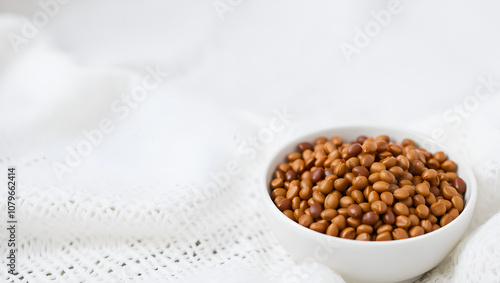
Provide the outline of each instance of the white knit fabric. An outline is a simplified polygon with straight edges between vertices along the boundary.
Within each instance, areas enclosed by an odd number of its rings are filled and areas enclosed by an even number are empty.
[[[201,195],[194,203],[193,192],[184,188],[157,194],[154,199],[125,200],[117,196],[93,195],[77,189],[35,186],[23,182],[19,192],[18,208],[19,230],[19,275],[11,276],[2,269],[3,278],[16,282],[43,282],[52,280],[70,282],[135,282],[139,281],[152,282],[176,281],[187,282],[249,282],[255,280],[262,282],[303,282],[311,280],[318,282],[343,282],[340,277],[327,268],[313,262],[296,263],[289,257],[269,231],[263,216],[259,211],[259,198],[254,194],[259,185],[257,173],[241,178],[228,188],[212,195]],[[438,266],[423,277],[420,282],[471,282],[496,282],[500,277],[500,247],[497,240],[500,235],[500,214],[494,204],[500,200],[499,194],[492,194],[493,190],[500,188],[499,167],[493,172],[486,172],[477,167],[475,171],[481,190],[476,217],[467,235],[450,255]],[[257,162],[246,168],[247,172],[260,172]],[[488,202],[492,203],[489,210],[483,209]],[[3,255],[7,253],[5,244],[1,250]],[[7,211],[3,201],[0,210]],[[2,243],[7,239],[2,235]],[[150,192],[141,190],[141,194]]]
[[[105,13],[88,4],[72,3],[18,53],[13,53],[7,34],[19,30],[23,23],[20,15],[0,13],[0,187],[5,186],[7,167],[16,166],[18,171],[17,208],[18,275],[7,274],[6,194],[3,188],[0,199],[0,281],[19,282],[345,282],[337,273],[313,261],[295,262],[273,236],[261,211],[259,191],[265,161],[288,139],[322,128],[353,124],[385,124],[410,127],[432,136],[433,129],[442,129],[449,147],[462,153],[478,179],[479,192],[475,215],[466,235],[446,259],[417,282],[500,282],[500,162],[498,144],[500,137],[500,87],[455,127],[442,119],[444,111],[464,101],[479,83],[477,76],[500,78],[498,48],[488,48],[500,42],[496,35],[498,23],[489,25],[476,21],[460,22],[466,16],[481,19],[494,10],[460,2],[465,7],[446,14],[459,25],[450,30],[441,25],[442,16],[433,2],[405,4],[406,13],[359,55],[359,60],[347,66],[338,51],[338,42],[352,40],[354,26],[366,21],[371,8],[348,3],[341,7],[361,14],[352,19],[334,9],[329,10],[337,21],[328,32],[318,30],[325,24],[314,21],[316,13],[326,18],[328,13],[317,7],[304,9],[298,4],[283,12],[284,3],[252,3],[244,1],[222,21],[218,19],[211,2],[205,2],[207,11],[194,10],[186,4],[175,4],[179,10],[191,12],[186,19],[174,10],[148,11],[153,15],[167,13],[172,22],[183,23],[186,33],[175,32],[160,24],[136,30],[130,26],[123,38],[98,48],[88,42],[85,28],[76,24],[85,11],[95,13],[96,21],[86,23],[93,28],[93,40],[106,43]],[[54,162],[64,163],[67,152],[85,138],[83,131],[94,129],[104,117],[113,121],[115,128],[79,165],[58,179],[53,168]],[[112,103],[134,88],[158,63],[169,74],[167,79],[123,119],[109,108]],[[254,149],[255,155],[241,154],[241,142],[256,136],[283,112],[291,113],[282,131],[273,133],[272,141]],[[232,176],[227,186],[209,187],[208,183],[232,162],[237,163],[241,173]],[[483,57],[473,44],[464,44],[456,30],[460,28],[470,40],[487,40],[474,37],[477,29],[489,34]],[[164,33],[168,35],[168,51],[140,45],[140,40]],[[410,37],[394,42],[408,29],[430,42],[439,42],[430,53]],[[438,26],[449,32],[432,34],[416,30],[412,23],[426,14],[422,28],[428,31]],[[468,73],[470,62],[481,62],[483,69]],[[199,28],[190,25],[195,19],[211,23]],[[130,3],[122,7],[125,14],[137,7]],[[262,46],[252,45],[248,38],[262,39]],[[410,51],[416,45],[421,55],[416,59]],[[404,61],[400,65],[391,67],[394,57]],[[325,39],[325,34],[337,34],[332,42]],[[287,30],[277,23],[282,21],[294,28]],[[382,9],[387,3],[380,1],[374,9]],[[103,11],[111,11],[116,8],[103,4]],[[261,29],[253,31],[255,21],[259,21]],[[136,47],[129,37],[137,38]],[[398,77],[404,71],[409,77]],[[334,3],[324,7],[337,8]]]

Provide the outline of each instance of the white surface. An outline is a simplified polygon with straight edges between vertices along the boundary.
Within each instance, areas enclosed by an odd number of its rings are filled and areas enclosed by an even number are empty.
[[[243,1],[221,21],[214,10],[212,1],[151,1],[147,6],[131,2],[70,1],[17,53],[13,52],[7,36],[9,32],[19,33],[24,23],[20,13],[31,18],[41,7],[0,1],[0,9],[14,12],[0,14],[0,155],[2,167],[17,165],[21,182],[19,216],[24,222],[18,238],[25,243],[20,261],[21,267],[32,272],[21,275],[36,281],[50,272],[54,278],[75,276],[95,280],[139,280],[138,272],[151,279],[179,278],[185,280],[233,278],[246,282],[262,279],[270,281],[293,277],[301,281],[321,281],[339,277],[314,262],[295,265],[269,232],[261,215],[257,214],[258,202],[252,191],[259,187],[256,173],[272,150],[289,138],[321,128],[364,123],[403,126],[431,135],[438,128],[448,135],[444,142],[462,154],[477,176],[479,187],[478,207],[467,237],[449,257],[423,278],[427,281],[446,279],[477,281],[499,277],[498,248],[482,231],[498,231],[499,174],[500,162],[497,141],[500,136],[500,87],[465,116],[458,127],[443,118],[443,114],[466,101],[480,83],[478,78],[492,75],[494,81],[500,81],[499,5],[495,0],[476,3],[469,1],[424,1],[402,2],[403,10],[348,64],[339,47],[342,42],[353,43],[356,27],[362,28],[373,19],[370,12],[387,8],[387,2],[376,1],[369,3],[321,1],[312,5],[297,1]],[[69,146],[74,147],[85,138],[83,131],[96,128],[103,117],[111,119],[115,127],[79,166],[59,180],[51,167],[54,162],[63,162]],[[169,74],[165,81],[123,120],[110,109],[111,104],[136,85],[146,74],[146,67],[158,65]],[[273,109],[283,107],[295,115],[288,126],[250,160],[237,149],[242,140],[256,136],[275,116]],[[214,197],[196,190],[214,173],[224,169],[230,160],[236,160],[245,171],[231,179],[231,189]],[[202,209],[192,203],[192,195],[219,200],[222,205],[210,204]],[[481,254],[492,254],[487,263],[476,257]],[[108,212],[94,214],[87,212],[96,207]],[[0,209],[5,212],[5,199],[1,197]],[[143,259],[137,264],[120,264]],[[6,278],[5,269],[0,269],[0,275]],[[478,262],[484,264],[479,274]],[[176,221],[179,214],[188,216]]]

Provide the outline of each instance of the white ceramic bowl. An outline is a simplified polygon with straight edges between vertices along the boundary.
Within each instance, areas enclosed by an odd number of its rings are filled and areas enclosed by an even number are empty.
[[[345,280],[357,282],[384,282],[413,281],[442,261],[451,251],[459,241],[471,221],[477,197],[477,186],[475,178],[470,168],[454,153],[423,135],[406,130],[392,128],[374,127],[361,127],[353,127],[333,128],[306,135],[288,143],[272,158],[266,167],[265,175],[262,186],[264,210],[269,222],[271,229],[282,246],[298,261],[313,260],[323,263],[342,275]],[[401,141],[405,138],[413,139],[417,144],[431,152],[444,151],[450,159],[458,164],[458,175],[467,183],[467,189],[465,195],[465,208],[459,216],[449,224],[428,234],[413,238],[381,242],[368,242],[351,240],[334,237],[319,233],[304,227],[286,217],[275,205],[271,199],[269,186],[273,174],[279,164],[285,161],[286,155],[291,152],[297,150],[297,144],[305,141],[314,142],[315,138],[322,136],[330,138],[334,136],[340,136],[346,141],[353,140],[361,134],[374,137],[385,133],[394,141]]]

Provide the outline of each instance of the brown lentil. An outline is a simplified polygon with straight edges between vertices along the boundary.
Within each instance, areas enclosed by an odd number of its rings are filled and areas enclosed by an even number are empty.
[[[373,226],[373,227],[375,230],[379,229],[383,224],[384,226],[384,224],[383,220],[379,219]]]
[[[294,171],[290,169],[291,170],[286,171],[285,175],[286,181],[290,182],[291,181],[296,180],[297,177],[297,173]]]
[[[424,204],[421,204],[417,206],[416,211],[416,215],[421,219],[426,219],[428,216],[430,211],[428,207]]]
[[[450,217],[451,215],[453,219],[457,218],[459,215],[459,211],[455,208],[453,208],[449,210],[448,213],[449,215],[450,213]]]
[[[322,211],[320,215],[322,219],[327,220],[325,221],[330,221],[335,217],[339,214],[338,213],[337,210],[333,209],[329,208],[331,209],[326,209]]]
[[[374,173],[369,176],[368,179],[371,185],[372,184],[373,184],[379,181],[381,181],[380,176],[381,175],[377,172],[378,173]]]
[[[401,200],[405,199],[409,197],[409,193],[408,190],[404,189],[405,188],[401,188],[396,190],[395,190],[393,194],[395,199]]]
[[[356,240],[363,241],[369,241],[371,240],[371,236],[367,233],[357,233],[358,235],[356,238]]]
[[[351,145],[350,145],[347,151],[348,157],[354,157],[361,153],[362,151],[362,147],[359,143],[355,143]]]
[[[340,214],[338,215],[331,220],[332,224],[334,224],[340,229],[338,230],[343,230],[346,226],[346,217]]]
[[[358,204],[363,202],[364,201],[364,197],[362,192],[359,190],[353,190],[350,195],[354,200]]]
[[[311,143],[307,142],[302,142],[304,143],[300,143],[298,146],[299,150],[303,151],[302,152],[306,150],[307,149],[312,149],[313,147],[313,145]]]
[[[362,216],[362,223],[365,224],[370,225],[374,225],[379,219],[379,215],[376,213],[372,211],[370,211],[366,213]]]
[[[361,207],[357,204],[352,204],[347,208],[347,212],[349,216],[358,218],[359,217],[361,216],[363,212]]]
[[[320,233],[325,233],[328,227],[326,223],[322,222],[315,222],[311,224],[309,228]]]
[[[430,190],[429,185],[428,187],[425,183],[421,183],[416,185],[416,192],[421,195],[425,197],[426,197],[430,194]]]
[[[326,165],[324,165],[328,158],[327,156],[318,156],[315,161],[314,164],[315,166],[319,167],[323,167]]]
[[[307,200],[308,207],[310,207],[310,205],[311,205],[315,202],[313,198]]]
[[[317,168],[312,171],[311,172],[311,181],[314,183],[316,183],[323,179],[325,176],[324,168]]]
[[[435,153],[434,152],[433,156],[439,163],[443,163],[447,158],[444,152],[440,151]]]
[[[415,186],[411,185],[405,185],[401,187],[409,192],[409,196],[411,196],[411,197],[415,195],[416,191]]]
[[[347,173],[345,173],[344,178],[345,179],[347,180],[349,184],[353,184],[353,181],[355,177],[353,173],[349,172]]]
[[[464,194],[466,189],[466,183],[460,178],[456,178],[452,183],[454,188],[461,194]]]
[[[446,212],[446,205],[442,202],[435,202],[430,206],[430,210],[433,215],[437,217],[444,215]]]
[[[352,227],[347,227],[340,232],[340,237],[342,238],[351,239],[355,239],[356,237],[356,232],[354,228]]]
[[[291,210],[284,210],[283,213],[289,218],[294,221],[295,221],[294,212]]]
[[[387,204],[385,202],[378,200],[371,203],[371,207],[374,212],[378,214],[382,214],[386,212],[387,208]]]
[[[395,176],[391,172],[386,170],[382,170],[379,174],[381,181],[384,181],[388,183],[392,184],[396,182],[396,180]]]
[[[288,153],[287,160],[290,162],[301,158],[302,157],[300,153],[296,152],[293,152],[289,154]]]
[[[339,201],[340,207],[342,207],[346,208],[350,206],[350,205],[355,203],[356,202],[352,199],[353,198],[349,196],[346,196],[342,197]]]
[[[427,166],[432,169],[436,169],[434,170],[440,169],[440,163],[436,160],[438,159],[432,158],[428,160],[427,161]]]
[[[309,187],[306,187],[302,188],[299,192],[299,197],[303,199],[308,199],[312,197],[312,189]]]
[[[441,162],[441,167],[444,171],[449,172],[455,172],[457,168],[457,167],[456,163],[450,160],[447,160],[442,163]]]
[[[402,200],[400,200],[400,203],[405,204],[409,209],[412,208],[413,208],[413,198],[409,196],[409,197],[406,198]]]
[[[365,153],[372,153],[376,152],[377,148],[377,146],[375,142],[364,142],[362,146],[362,151]]]
[[[276,171],[273,176],[274,178],[281,179],[285,179],[285,173],[281,172],[283,171],[277,170]]]
[[[454,208],[455,208],[460,212],[462,211],[464,207],[464,203],[462,198],[458,196],[453,196],[451,200],[452,203]]]
[[[307,214],[303,214],[299,219],[298,223],[303,226],[308,227],[314,222],[313,217]]]
[[[436,202],[436,198],[434,194],[430,193],[432,194],[430,194],[425,198],[426,202],[427,205],[431,205]]]
[[[360,162],[361,166],[363,166],[367,168],[371,166],[374,162],[375,161],[375,157],[374,156],[370,154],[367,154],[360,157]]]
[[[310,210],[309,211],[311,216],[316,219],[317,218],[319,218],[322,211],[322,208],[320,204],[318,203],[314,203],[310,206]]]
[[[333,189],[333,181],[330,179],[325,179],[324,182],[323,180],[319,186],[319,190],[322,194],[326,195],[330,193]]]
[[[373,188],[376,192],[381,193],[386,191],[390,191],[390,184],[384,181],[378,181],[373,184]]]
[[[368,139],[369,139],[367,136],[361,135],[357,137],[356,142],[360,144],[364,144],[362,143],[367,140]]]
[[[383,163],[379,162],[374,162],[370,167],[370,172],[373,173],[377,173],[383,170],[386,170],[386,166]]]
[[[278,188],[282,188],[283,186],[283,179],[279,178],[275,179],[271,182],[271,188],[275,189]]]
[[[402,228],[397,228],[392,231],[392,235],[395,240],[405,239],[409,237],[409,236],[406,230]]]
[[[409,160],[403,155],[400,155],[396,157],[397,162],[397,166],[398,166],[404,170],[408,170],[410,166]]]
[[[415,237],[425,234],[425,230],[421,227],[419,226],[415,226],[411,228],[409,232],[410,237]]]
[[[436,224],[438,222],[438,218],[434,215],[433,214],[429,214],[426,220],[429,220],[432,224]]]
[[[386,224],[384,224],[377,229],[377,234],[381,234],[385,232],[392,232],[393,228],[392,225]]]
[[[392,206],[392,205],[394,201],[394,197],[393,193],[389,192],[382,192],[380,195],[380,199],[388,206]]]
[[[417,226],[418,224],[419,226],[420,220],[418,216],[414,214],[410,214],[408,217],[408,218],[410,221],[410,227]]]
[[[400,215],[396,217],[396,220],[395,225],[400,228],[408,228],[411,224],[411,223],[408,217],[403,215]]]
[[[425,198],[422,195],[418,194],[413,196],[413,206],[416,207],[417,207],[422,204],[425,204],[426,202]]]
[[[334,181],[334,185],[335,189],[341,192],[345,191],[349,185],[349,184],[347,180],[343,178],[340,178]]]
[[[328,141],[324,143],[324,146],[323,146],[326,153],[329,154],[335,150],[336,150],[336,146],[330,141]]]
[[[451,186],[447,186],[442,189],[442,194],[446,199],[451,200],[454,196],[458,196],[459,194],[455,188]]]
[[[371,235],[373,232],[374,231],[373,226],[365,224],[360,224],[356,229],[357,233],[360,234],[364,233],[369,234]]]
[[[392,210],[387,210],[383,215],[382,218],[384,223],[393,225],[394,223],[395,225],[396,217]]]
[[[325,209],[331,208],[333,209],[337,209],[339,204],[339,199],[337,195],[333,193],[329,193],[325,199],[324,205]]]
[[[277,203],[277,207],[282,211],[287,210],[291,208],[291,200],[287,198],[285,198],[283,199]]]
[[[427,233],[428,233],[432,231],[432,223],[428,220],[421,220],[420,225],[424,230],[426,234]]]
[[[272,197],[275,198],[279,196],[285,197],[286,195],[286,190],[283,188],[277,188],[272,191]]]
[[[391,153],[395,156],[397,156],[403,153],[403,146],[402,146],[398,144],[393,143],[391,144],[390,144],[388,148]]]
[[[441,227],[443,227],[448,224],[453,220],[453,217],[449,214],[444,214],[441,218],[439,223]]]
[[[344,216],[346,218],[350,217],[349,216],[347,210],[347,208],[340,208],[338,209],[337,210],[338,214]]]
[[[283,196],[278,196],[274,199],[274,202],[276,205],[282,200],[286,198]]]
[[[368,196],[368,201],[370,204],[370,205],[375,201],[381,200],[380,199],[379,194],[375,191],[371,191]]]
[[[337,225],[333,223],[329,225],[326,231],[326,234],[332,236],[338,236],[339,232],[339,228],[336,226]]]
[[[300,207],[301,198],[300,197],[296,197],[292,199],[292,210],[299,209]]]
[[[364,213],[365,213],[371,210],[371,206],[370,203],[366,202],[363,202],[358,205],[362,208],[363,212]]]
[[[377,152],[383,152],[387,150],[388,145],[386,140],[384,139],[379,139],[381,140],[376,140],[375,143],[377,146]]]
[[[288,190],[286,194],[286,198],[291,199],[292,199],[297,196],[298,196],[299,192],[299,187],[297,186],[291,186]]]
[[[392,240],[392,233],[388,231],[377,235],[376,237],[376,241],[385,241]]]
[[[394,205],[394,213],[398,215],[402,215],[407,216],[409,215],[409,210],[407,205],[403,203],[399,202]]]
[[[409,164],[411,164],[410,167],[409,172],[414,175],[418,175],[422,174],[425,169],[425,166],[423,162],[419,160],[414,160]]]
[[[324,204],[325,198],[325,197],[321,192],[317,191],[314,191],[312,195],[312,199],[316,202],[322,204]]]
[[[309,205],[308,205],[306,200],[302,200],[299,205],[299,209],[303,210],[303,211],[308,208],[309,208]]]
[[[348,217],[346,220],[348,226],[355,228],[357,228],[360,224],[361,226],[361,219],[359,218],[352,217]]]
[[[390,155],[386,157],[382,156],[382,155],[384,152],[378,155],[380,156],[378,157],[382,158],[381,163],[383,164],[389,169],[397,165],[397,161],[396,158],[394,158],[390,152],[385,152],[388,153]]]
[[[314,165],[316,161],[317,160],[313,157],[305,159],[305,168],[308,170],[310,170]],[[310,171],[306,171],[306,172],[310,178]]]
[[[446,210],[447,211],[449,211],[453,206],[451,201],[444,199],[439,199],[438,202],[441,202],[445,204]]]
[[[323,144],[329,140],[325,137],[318,137],[315,141],[315,143],[316,145]]]
[[[356,189],[361,190],[367,187],[369,183],[368,184],[368,180],[365,176],[361,175],[358,175],[360,176],[355,177],[353,181],[352,182],[353,187]]]

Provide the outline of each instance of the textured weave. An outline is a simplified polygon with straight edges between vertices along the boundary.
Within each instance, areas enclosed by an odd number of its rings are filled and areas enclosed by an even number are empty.
[[[158,197],[155,201],[123,201],[114,197],[94,196],[73,190],[53,187],[40,189],[24,183],[18,203],[19,233],[19,276],[2,275],[8,280],[36,282],[53,280],[78,281],[101,281],[105,282],[147,280],[145,282],[184,279],[214,268],[220,270],[217,281],[234,282],[233,268],[225,269],[223,265],[233,265],[255,276],[260,276],[264,279],[278,277],[294,264],[269,232],[262,216],[258,211],[259,199],[249,188],[256,188],[258,183],[251,178],[237,188],[230,187],[211,196],[202,196],[194,204],[192,194],[173,193],[179,198],[173,199],[167,196],[173,192]],[[6,209],[4,204],[0,209]]]
[[[299,263],[293,261],[279,245],[269,230],[265,221],[259,211],[259,197],[254,193],[259,187],[257,176],[239,177],[232,186],[210,195],[200,194],[195,202],[196,190],[164,194],[152,200],[124,201],[117,197],[101,195],[97,197],[74,189],[50,187],[44,188],[23,184],[18,203],[19,233],[19,275],[13,276],[3,273],[2,277],[13,282],[41,282],[53,280],[70,282],[85,281],[117,282],[130,281],[196,281],[204,279],[210,274],[210,282],[248,282],[248,278],[257,278],[264,282],[287,282],[291,279],[300,282],[307,280],[328,282],[333,279],[343,281],[327,268],[311,262]],[[420,282],[471,282],[493,282],[500,278],[500,247],[497,243],[500,232],[500,212],[487,220],[492,211],[482,211],[482,202],[487,198],[492,202],[500,201],[498,195],[488,194],[488,188],[499,188],[499,168],[492,172],[476,170],[481,192],[475,220],[468,234],[451,254],[438,266],[423,277]],[[258,162],[249,166],[248,171],[258,172]],[[7,210],[3,202],[0,210]],[[6,254],[5,245],[1,251]]]

